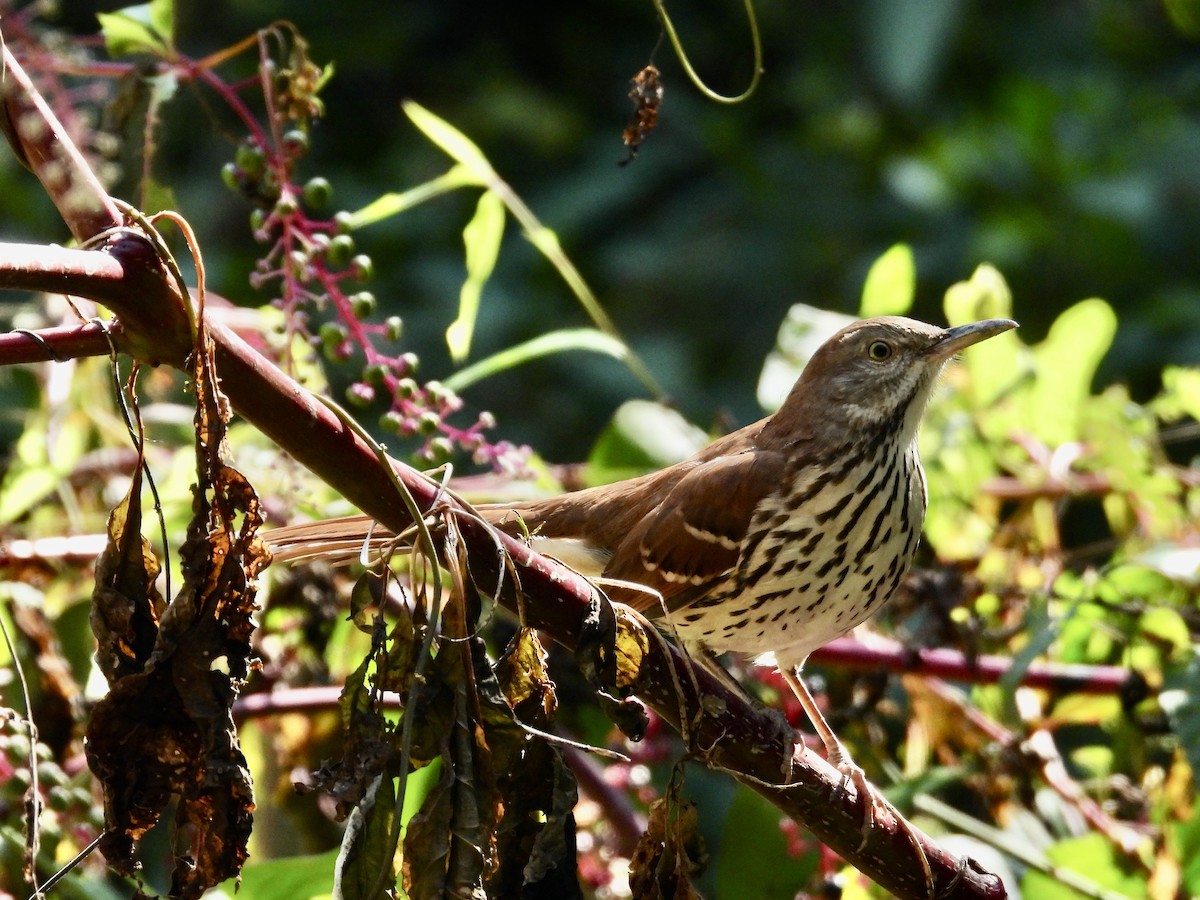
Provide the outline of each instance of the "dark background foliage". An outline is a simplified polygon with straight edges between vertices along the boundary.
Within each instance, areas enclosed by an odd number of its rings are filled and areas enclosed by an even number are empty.
[[[332,180],[338,207],[353,209],[387,190],[402,190],[445,169],[447,160],[403,118],[399,100],[412,97],[471,136],[566,248],[622,329],[687,415],[707,426],[721,413],[738,423],[759,415],[752,388],[787,306],[798,301],[853,313],[866,267],[891,243],[907,240],[915,249],[921,289],[916,314],[940,322],[940,292],[987,260],[1010,281],[1026,341],[1041,334],[1057,312],[1085,296],[1102,296],[1117,308],[1121,327],[1100,379],[1129,381],[1137,398],[1151,395],[1162,364],[1200,359],[1200,52],[1159,3],[1112,0],[1007,3],[928,0],[760,4],[766,75],[755,97],[736,107],[709,102],[686,81],[647,2],[588,4],[358,2],[334,5],[258,1],[182,5],[178,43],[194,57],[216,50],[278,17],[296,22],[318,61],[335,60],[337,73],[324,93],[329,115],[315,134],[308,170]],[[449,372],[440,333],[452,318],[463,273],[461,231],[475,200],[466,195],[446,197],[358,236],[380,272],[374,288],[384,306],[404,316],[427,378]],[[499,432],[563,461],[584,455],[611,409],[640,388],[615,362],[573,354],[481,384],[466,399],[499,415]],[[232,151],[212,139],[212,120],[188,100],[168,109],[161,169],[203,239],[214,286],[242,303],[262,302],[247,285],[246,208],[217,186],[216,172]],[[585,320],[549,266],[510,228],[495,278],[486,287],[475,356],[556,327]],[[719,91],[737,94],[750,80],[751,41],[740,3],[676,3],[671,10],[698,71]],[[631,113],[629,79],[651,59],[662,69],[666,92],[660,126],[628,168],[619,135]],[[62,20],[80,31],[94,27],[89,5],[66,3]]]

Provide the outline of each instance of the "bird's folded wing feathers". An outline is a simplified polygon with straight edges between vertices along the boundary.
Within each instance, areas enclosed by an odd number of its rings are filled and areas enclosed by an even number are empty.
[[[678,609],[702,594],[737,565],[741,542],[748,529],[756,507],[763,496],[763,485],[777,485],[784,476],[787,458],[778,451],[757,449],[712,459],[691,469],[666,495],[660,504],[640,521],[617,550],[605,574],[610,577],[644,584],[661,593],[668,609]],[[634,600],[632,604],[653,613],[655,603]]]

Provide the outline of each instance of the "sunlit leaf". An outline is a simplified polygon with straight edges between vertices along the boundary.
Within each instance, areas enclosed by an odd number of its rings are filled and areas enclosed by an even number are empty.
[[[1097,367],[1110,346],[1115,335],[1117,323],[1113,309],[1102,299],[1089,299],[1076,304],[1065,311],[1054,321],[1045,340],[1034,349],[1037,371],[1025,422],[1039,437],[1052,447],[1078,439],[1081,417]]]
[[[1155,571],[1167,578],[1194,587],[1200,587],[1200,548],[1174,545],[1159,545],[1143,552],[1135,557],[1134,561]]]
[[[333,888],[333,868],[339,852],[335,850],[320,854],[273,859],[248,863],[242,871],[240,880],[229,880],[220,887],[226,897],[253,897],[257,900],[320,900],[331,895]]]
[[[97,13],[107,50],[114,57],[143,53],[166,57],[171,51],[174,27],[174,0],[153,0],[149,3],[128,7],[113,13]]]
[[[52,494],[62,484],[61,475],[47,466],[14,472],[4,480],[4,489],[0,494],[0,523],[10,523],[22,516],[34,506]]]
[[[916,271],[913,253],[909,244],[897,243],[887,250],[872,264],[864,284],[859,312],[864,318],[886,315],[903,315],[911,309],[915,297],[916,285]]]
[[[175,0],[152,0],[149,4],[149,19],[151,27],[166,40],[169,45],[173,42],[175,27]]]
[[[458,188],[479,186],[484,183],[466,166],[456,164],[444,174],[403,192],[394,192],[383,194],[375,200],[351,214],[346,227],[352,230],[376,223],[386,218],[399,214],[428,200]]]
[[[1067,886],[1073,880],[1092,889],[1106,889],[1120,896],[1136,900],[1148,896],[1145,877],[1137,873],[1134,864],[1122,858],[1113,843],[1104,834],[1093,832],[1081,837],[1060,841],[1047,849],[1047,855],[1054,864],[1064,870],[1070,878],[1056,877],[1030,870],[1021,882],[1023,896],[1061,900],[1074,900],[1088,896]]]
[[[803,304],[795,304],[790,308],[779,330],[774,349],[767,355],[757,388],[757,399],[764,410],[773,411],[780,407],[815,350],[838,330],[855,321],[855,317],[819,309]]]
[[[1200,421],[1200,368],[1190,368],[1174,366],[1168,366],[1163,369],[1162,376],[1163,391],[1161,395],[1150,404],[1157,414],[1168,420],[1176,420],[1187,416]]]
[[[447,122],[414,101],[406,100],[403,104],[404,112],[422,133],[457,162],[463,165],[475,175],[481,183],[487,183],[498,176],[478,146],[462,133]]]
[[[708,441],[708,436],[685,419],[675,410],[651,401],[632,400],[619,407],[612,420],[594,446],[589,458],[589,478],[598,482],[609,481],[672,464],[688,457]]]
[[[494,269],[499,253],[506,219],[504,203],[493,191],[484,191],[479,200],[475,214],[464,229],[463,235],[466,252],[467,277],[461,288],[458,318],[447,328],[446,337],[452,358],[459,362],[468,355],[483,288]]]
[[[962,356],[969,376],[968,391],[972,407],[978,409],[986,408],[1010,388],[1024,374],[1023,347],[1017,332],[1009,331],[970,347]],[[943,304],[947,321],[952,327],[988,318],[1012,318],[1012,295],[1003,276],[992,266],[984,264],[976,268],[970,280],[954,284],[946,292]],[[1000,430],[1008,431],[1007,423]]]
[[[1143,634],[1152,636],[1162,643],[1178,652],[1187,651],[1192,645],[1190,632],[1186,622],[1178,610],[1162,606],[1157,606],[1146,611],[1138,620],[1138,627]]]
[[[598,353],[623,361],[628,358],[629,350],[626,344],[618,339],[595,329],[579,328],[553,331],[506,349],[464,368],[445,379],[444,384],[453,391],[460,392],[471,385],[507,370],[548,355],[572,351],[582,351]]]

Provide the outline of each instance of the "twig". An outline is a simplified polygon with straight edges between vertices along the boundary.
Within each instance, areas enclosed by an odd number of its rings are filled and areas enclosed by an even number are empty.
[[[869,646],[853,638],[845,637],[836,639],[813,653],[810,661],[850,669],[870,670],[883,669],[897,673],[916,673],[939,677],[952,681],[982,684],[998,683],[1013,667],[1013,660],[1002,656],[984,655],[971,658],[958,651],[947,649],[908,649],[898,642],[882,638],[874,639]],[[1121,667],[1055,663],[1032,663],[1020,678],[1020,685],[1050,690],[1061,693],[1120,694],[1142,679],[1136,672]]]

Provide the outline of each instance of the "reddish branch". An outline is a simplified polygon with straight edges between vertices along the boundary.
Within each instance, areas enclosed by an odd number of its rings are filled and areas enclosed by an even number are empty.
[[[952,856],[922,834],[918,851],[910,831],[889,815],[878,817],[864,848],[859,848],[867,801],[822,759],[805,750],[793,761],[791,731],[702,670],[692,671],[674,648],[656,641],[642,664],[637,694],[686,735],[692,752],[712,766],[730,771],[887,889],[902,897],[926,897],[928,891],[917,853],[929,860],[936,897],[1003,897],[1000,880],[969,861]],[[55,287],[102,302],[115,312],[124,327],[117,346],[145,363],[182,366],[192,347],[184,303],[150,243],[125,226],[120,214],[6,47],[4,110],[18,154],[28,162],[77,239],[94,249],[87,252],[97,274]],[[223,389],[237,411],[366,513],[398,532],[410,524],[410,515],[372,449],[329,409],[225,327],[215,323],[210,327]],[[463,514],[459,520],[474,577],[483,591],[490,591],[502,574],[502,558],[512,559],[524,595],[527,620],[571,649],[579,645],[594,595],[589,582]],[[424,512],[450,503],[422,474],[397,463],[392,468]],[[10,266],[5,286],[38,289],[46,282],[45,266],[34,264],[25,283]],[[48,259],[63,251],[45,247]]]
[[[813,663],[830,663],[842,668],[869,670],[885,669],[895,673],[912,672],[959,682],[990,684],[999,682],[1013,670],[1013,659],[1006,657],[985,655],[969,658],[959,651],[944,649],[909,650],[897,642],[874,637],[870,646],[852,638],[838,638],[814,652],[810,658]],[[1133,685],[1139,677],[1129,669],[1112,666],[1077,665],[1058,663],[1035,663],[1029,665],[1019,679],[1020,685],[1066,693],[1119,694]]]

